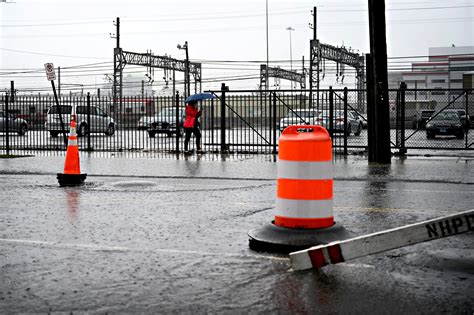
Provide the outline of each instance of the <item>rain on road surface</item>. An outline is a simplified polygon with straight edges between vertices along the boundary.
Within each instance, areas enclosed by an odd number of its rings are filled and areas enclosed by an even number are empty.
[[[0,313],[38,312],[78,312],[101,313],[109,312],[212,313],[408,313],[472,313],[474,306],[474,247],[471,233],[395,250],[337,265],[328,266],[319,271],[293,272],[286,256],[257,253],[249,250],[247,232],[272,220],[274,214],[276,163],[257,157],[223,160],[209,156],[199,160],[194,157],[186,160],[89,156],[82,158],[83,168],[89,174],[85,186],[76,188],[59,188],[54,170],[61,171],[62,157],[45,156],[0,161],[1,210],[0,215]],[[335,160],[335,219],[357,236],[473,208],[473,160],[395,160],[391,166],[367,166],[367,161],[355,159]]]

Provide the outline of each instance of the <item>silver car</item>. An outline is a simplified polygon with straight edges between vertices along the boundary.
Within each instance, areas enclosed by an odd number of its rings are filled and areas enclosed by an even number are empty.
[[[287,127],[291,125],[320,125],[319,113],[320,114],[317,110],[311,109],[294,109],[288,112],[288,116],[281,119],[279,125],[280,131],[283,131]]]
[[[25,135],[28,130],[29,126],[26,120],[19,118],[12,114],[8,114],[3,111],[0,111],[0,132],[6,132],[7,130],[7,120],[8,122],[8,128],[9,132],[15,132],[19,135],[21,136]]]
[[[348,136],[352,133],[356,136],[360,136],[362,129],[362,124],[357,120],[355,120],[351,114],[348,114],[347,121],[347,129],[344,128],[344,110],[334,110],[333,115],[333,133],[336,134],[336,133],[341,134]],[[326,111],[321,114],[322,122],[322,126],[329,130],[330,128],[330,121],[329,116],[330,118],[329,112]]]
[[[88,106],[84,105],[76,105],[76,120],[77,136],[83,136],[89,133],[103,133],[110,136],[114,134],[118,124],[115,123],[114,119],[109,116],[100,108],[96,106],[89,106],[90,111],[88,116]],[[55,137],[62,132],[61,121],[60,114],[64,124],[64,132],[68,134],[69,130],[70,117],[73,105],[63,105],[57,106],[55,105],[50,107],[47,114],[47,119],[45,125],[51,136],[51,137]]]

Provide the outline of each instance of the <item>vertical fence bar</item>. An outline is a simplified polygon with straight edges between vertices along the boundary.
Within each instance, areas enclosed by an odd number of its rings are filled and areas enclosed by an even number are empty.
[[[334,115],[333,110],[334,112],[334,107],[333,90],[331,85],[329,88],[329,133],[332,139],[334,146],[333,127],[334,126],[333,123]]]
[[[277,107],[276,96],[276,92],[273,92],[272,95],[273,95],[272,106],[273,112],[271,126],[273,133],[273,142],[272,140],[273,145],[272,154],[276,154],[277,152],[277,125],[276,127],[277,121],[277,116],[276,118],[277,112]]]
[[[405,82],[400,83],[400,113],[401,121],[400,119],[401,124],[400,129],[401,127],[400,138],[400,147],[399,152],[401,155],[405,155],[407,151],[405,147],[405,117],[406,101],[405,99],[407,86]]]
[[[88,125],[87,132],[87,151],[89,151],[90,152],[92,150],[91,145],[91,133],[92,129],[91,120],[91,106],[90,93],[88,92],[86,97],[87,113],[87,127]],[[99,126],[100,129],[103,126]]]
[[[222,83],[221,88],[221,118],[221,126],[220,130],[221,136],[221,143],[220,145],[221,153],[225,153],[229,150],[228,149],[226,142],[226,113],[225,109],[226,99],[226,91],[228,91],[228,87],[226,87],[225,83]]]
[[[468,119],[469,118],[468,105],[468,90],[466,89],[464,90],[465,96],[465,114],[466,112],[465,119],[465,147],[467,150],[468,146],[468,138],[470,126],[470,123]]]
[[[214,118],[215,114],[214,109],[215,104],[214,103],[214,99],[211,99],[210,116],[210,129],[211,127],[210,133],[211,131],[210,140],[211,138],[210,143],[212,144],[212,148],[214,149],[215,139],[214,135],[215,133],[215,125]]]
[[[9,128],[9,95],[7,92],[5,95],[5,123],[6,141],[6,151],[7,157],[10,153]]]
[[[401,111],[401,102],[400,89],[399,89],[395,91],[397,92],[396,93],[395,106],[396,104],[395,110],[396,108],[395,117],[395,135],[396,137],[395,142],[395,146],[399,148],[400,146],[400,134],[399,129],[400,131]]]
[[[179,154],[179,145],[180,139],[179,135],[180,123],[179,125],[180,119],[180,115],[179,110],[180,112],[179,105],[179,91],[177,91],[175,97],[175,116],[176,128],[175,147],[176,154]]]
[[[347,124],[348,98],[348,91],[347,87],[344,87],[343,97],[344,105],[344,143],[343,154],[346,155],[348,154],[348,147],[347,149],[348,143],[348,134],[350,134],[351,128],[351,126]],[[346,131],[349,126],[349,132],[346,132]]]

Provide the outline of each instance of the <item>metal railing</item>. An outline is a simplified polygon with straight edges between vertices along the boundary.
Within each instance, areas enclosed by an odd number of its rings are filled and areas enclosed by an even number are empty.
[[[224,85],[221,90],[211,91],[217,98],[200,102],[203,114],[201,118],[202,142],[205,151],[214,152],[274,154],[278,152],[278,139],[288,120],[293,124],[323,124],[332,135],[334,152],[338,154],[366,151],[368,147],[365,90],[328,88],[317,92],[306,90],[231,90]],[[177,94],[172,96],[147,98],[127,97],[115,101],[111,98],[88,95],[81,97],[63,97],[60,101],[61,106],[74,105],[78,111],[77,129],[80,135],[78,143],[81,151],[125,152],[181,152],[184,148],[183,124],[184,98]],[[473,132],[469,127],[469,118],[474,112],[474,98],[471,90],[411,90],[403,88],[390,91],[390,125],[392,149],[402,152],[413,149],[473,150]],[[16,96],[14,102],[5,94],[0,97],[0,149],[8,154],[13,150],[66,150],[61,137],[61,130],[53,127],[58,116],[51,109],[55,101],[50,95]],[[454,109],[465,111],[463,138],[447,135],[433,138],[426,132],[426,121],[420,119],[421,110],[440,112]],[[69,120],[66,120],[66,132],[69,132]],[[312,118],[302,116],[310,111]],[[191,149],[196,145],[191,140]]]

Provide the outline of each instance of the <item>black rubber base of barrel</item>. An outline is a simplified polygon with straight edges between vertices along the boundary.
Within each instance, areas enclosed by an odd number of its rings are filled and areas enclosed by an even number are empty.
[[[299,229],[287,228],[276,226],[273,222],[258,229],[254,230],[248,232],[249,240],[249,246],[252,250],[260,252],[278,253],[287,254],[291,252],[306,249],[310,247],[330,243],[330,242],[343,240],[353,237],[342,225],[336,223],[332,226],[327,228],[313,229]]]
[[[83,184],[87,176],[87,174],[66,174],[58,173],[57,176],[58,182],[61,187],[70,186],[79,186]]]

